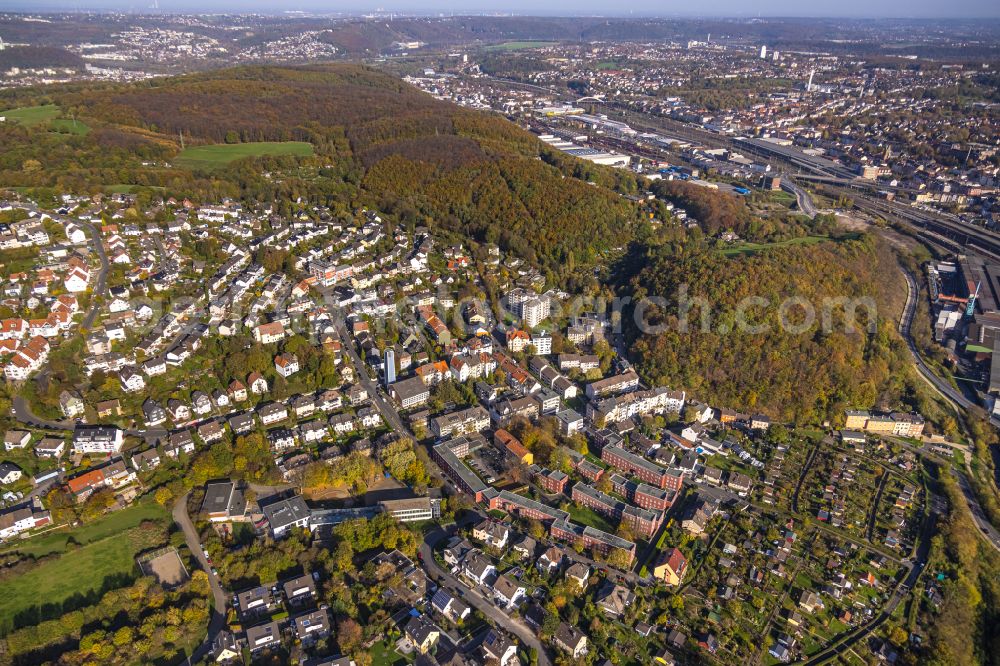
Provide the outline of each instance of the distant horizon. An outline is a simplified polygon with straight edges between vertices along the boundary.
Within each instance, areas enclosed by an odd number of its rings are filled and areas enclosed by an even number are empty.
[[[746,5],[732,0],[717,0],[699,5],[697,12],[666,8],[651,0],[641,0],[629,11],[601,11],[607,7],[588,0],[572,3],[561,0],[548,3],[544,10],[524,0],[514,0],[502,9],[482,3],[465,4],[460,7],[450,7],[447,0],[423,3],[418,0],[402,0],[398,6],[360,3],[350,7],[332,7],[318,0],[301,0],[296,6],[289,3],[282,9],[276,9],[274,3],[261,0],[210,0],[206,2],[186,0],[0,0],[0,13],[22,14],[125,13],[140,15],[238,15],[257,14],[278,17],[291,17],[297,15],[359,18],[375,13],[380,15],[397,14],[402,18],[435,18],[453,16],[537,17],[542,18],[676,19],[743,20],[759,18],[771,20],[834,19],[869,20],[1000,20],[1000,3],[988,3],[977,0],[957,0],[947,6],[949,12],[943,13],[941,3],[919,0],[913,2],[846,0],[835,5],[819,5],[815,11],[799,13],[803,7],[801,3],[782,0],[758,1],[756,10],[746,11]]]

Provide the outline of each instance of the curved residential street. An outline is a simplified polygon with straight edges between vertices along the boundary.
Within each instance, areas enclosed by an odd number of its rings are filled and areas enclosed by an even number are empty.
[[[450,573],[438,565],[433,556],[434,546],[450,534],[441,527],[426,534],[420,546],[421,563],[428,574],[436,583],[462,592],[462,599],[487,616],[491,621],[515,634],[524,646],[537,650],[539,666],[551,666],[551,662],[542,643],[531,628],[522,619],[510,617],[496,606],[492,601],[485,598],[475,589],[471,589]]]
[[[187,504],[189,493],[186,493],[175,502],[172,514],[174,522],[180,526],[184,534],[187,546],[207,575],[212,592],[214,607],[212,611],[206,637],[202,644],[198,646],[188,659],[188,663],[198,662],[211,652],[214,643],[218,635],[225,626],[226,614],[226,596],[216,575],[212,573],[212,569],[203,553],[198,534],[187,512]]]

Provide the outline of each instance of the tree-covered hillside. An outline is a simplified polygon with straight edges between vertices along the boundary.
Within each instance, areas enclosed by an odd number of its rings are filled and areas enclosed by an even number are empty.
[[[666,308],[650,308],[645,319],[655,325],[664,324],[666,331],[646,333],[636,331],[632,348],[639,370],[651,383],[687,389],[703,400],[749,411],[759,411],[783,420],[818,423],[825,419],[842,420],[844,409],[892,406],[905,394],[898,372],[907,365],[905,347],[893,328],[903,305],[898,298],[906,292],[892,252],[873,236],[858,239],[776,248],[758,254],[730,256],[700,248],[695,250],[661,247],[650,252],[644,267],[630,283],[636,299],[653,295],[667,299]],[[781,304],[791,297],[814,309],[815,322],[800,332],[781,325]],[[866,330],[867,308],[858,308],[858,326],[851,332],[844,327],[844,307],[835,303],[840,299],[870,298],[877,308],[875,332]],[[804,307],[791,301],[783,313],[793,329],[804,323]],[[678,303],[685,288],[691,304],[687,330],[682,330],[684,308]],[[702,330],[702,302],[710,313],[709,330]],[[735,325],[742,302],[748,326]],[[824,331],[824,311],[829,312],[832,325]],[[766,332],[756,333],[751,327],[766,326]]]
[[[118,86],[95,86],[55,93],[33,102],[56,102],[65,114],[88,124],[89,134],[69,136],[38,127],[1,126],[0,143],[10,148],[0,158],[0,186],[45,187],[73,191],[95,191],[106,185],[123,184],[160,187],[165,193],[211,201],[228,196],[255,203],[297,198],[334,207],[373,205],[409,223],[445,227],[484,242],[496,242],[529,258],[552,274],[560,274],[570,253],[580,266],[629,241],[640,219],[635,204],[620,195],[637,191],[636,178],[555,154],[530,134],[501,118],[439,101],[386,74],[356,64],[305,67],[246,67]],[[200,171],[170,163],[184,145],[257,142],[304,141],[314,145],[313,157],[259,157],[236,161],[224,169]],[[274,170],[283,173],[281,180],[267,177]]]

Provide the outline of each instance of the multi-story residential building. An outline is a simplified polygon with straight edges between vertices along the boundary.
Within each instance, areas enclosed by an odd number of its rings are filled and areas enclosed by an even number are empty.
[[[612,519],[625,523],[637,534],[647,537],[652,537],[659,528],[663,520],[663,512],[654,512],[627,504],[616,499],[584,483],[576,483],[573,488],[571,498],[576,502]]]
[[[442,438],[457,434],[480,431],[486,429],[490,423],[490,415],[481,406],[477,405],[467,409],[442,415],[431,420],[431,429],[435,436]]]
[[[645,482],[658,488],[679,491],[683,484],[683,474],[675,473],[652,462],[617,446],[607,446],[602,450],[601,459],[605,462],[619,470],[633,475]]]
[[[630,369],[625,372],[618,375],[599,380],[591,383],[586,386],[586,394],[589,399],[593,400],[597,398],[618,393],[624,393],[636,389],[639,384],[639,378],[636,372]]]
[[[420,377],[414,377],[403,380],[394,383],[389,386],[390,395],[397,404],[403,409],[409,409],[417,407],[424,404],[429,400],[430,394],[430,389]]]
[[[113,454],[119,452],[124,442],[124,432],[119,428],[112,426],[92,426],[78,425],[74,431],[72,445],[74,452],[85,455],[96,454]]]
[[[383,500],[378,505],[385,511],[401,522],[415,522],[429,520],[439,517],[440,513],[440,502],[427,497],[412,497],[399,499]]]
[[[536,468],[533,473],[533,478],[537,484],[543,488],[546,492],[554,494],[564,492],[569,478],[565,473],[560,470],[550,470],[543,468]]]
[[[638,415],[674,413],[681,413],[684,407],[686,395],[683,391],[673,391],[664,387],[641,391],[637,391],[607,398],[603,400],[588,403],[587,410],[588,418],[597,423],[616,423]]]
[[[461,458],[486,444],[486,439],[481,435],[476,433],[469,435],[463,435],[434,446],[432,450],[432,456],[435,461],[454,483],[459,490],[474,497],[476,502],[481,502],[488,486],[465,465]]]
[[[672,490],[661,489],[642,483],[638,483],[618,474],[613,474],[610,479],[615,492],[624,497],[629,501],[644,509],[655,511],[666,511],[671,507],[676,498],[676,492]]]
[[[654,578],[664,581],[667,585],[672,586],[680,585],[687,571],[687,560],[680,550],[675,547],[663,553],[652,571]]]

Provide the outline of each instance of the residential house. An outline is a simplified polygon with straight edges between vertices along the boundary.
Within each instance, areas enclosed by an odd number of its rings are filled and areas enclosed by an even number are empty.
[[[61,458],[65,451],[65,442],[62,438],[50,437],[45,437],[35,445],[35,455],[40,458],[52,458],[57,459]]]
[[[23,476],[23,470],[15,464],[9,461],[0,462],[0,484],[10,484],[15,482]]]
[[[123,390],[130,393],[144,390],[146,386],[145,381],[141,374],[131,367],[125,367],[119,373],[119,379]]]
[[[634,603],[636,597],[634,592],[623,586],[611,583],[609,580],[600,591],[597,597],[597,606],[606,614],[613,617],[618,618],[624,614],[628,607]]]
[[[687,571],[687,560],[680,550],[675,547],[662,554],[656,565],[653,567],[653,577],[663,581],[670,586],[675,586],[680,585]]]
[[[205,444],[209,444],[222,439],[225,433],[224,427],[222,423],[217,421],[209,421],[198,426],[197,430],[199,436]]]
[[[267,648],[272,648],[280,644],[281,640],[280,630],[277,622],[272,621],[262,625],[247,628],[246,633],[248,646],[251,653],[255,653]]]
[[[316,587],[314,579],[311,575],[307,574],[293,578],[282,583],[282,588],[286,601],[292,606],[299,606],[310,603],[316,598]]]
[[[211,522],[220,522],[241,521],[246,518],[248,506],[245,498],[235,482],[228,481],[207,483],[206,489],[200,512]]]
[[[296,637],[302,645],[309,646],[313,644],[317,641],[330,635],[330,622],[328,612],[325,607],[295,617],[292,621],[295,631]]]
[[[457,622],[465,620],[471,614],[471,608],[460,599],[456,597],[444,587],[440,587],[435,593],[431,600],[431,606],[439,613],[453,622]]]
[[[132,467],[137,471],[148,471],[154,469],[159,466],[160,462],[159,454],[155,448],[149,448],[132,455],[131,460]]]
[[[258,586],[236,594],[237,606],[240,613],[244,618],[258,616],[267,613],[278,606],[278,602],[274,597],[270,589],[264,586]]]
[[[536,563],[539,570],[548,575],[558,571],[562,565],[564,557],[562,550],[555,546],[551,546],[541,556]]]
[[[480,585],[486,584],[496,573],[496,569],[492,562],[478,549],[474,549],[466,555],[463,562],[461,571],[464,576]]]
[[[586,589],[591,572],[590,567],[582,562],[576,562],[566,569],[565,578],[574,582],[582,589]]]
[[[575,627],[561,621],[553,637],[553,642],[557,647],[571,655],[575,659],[579,659],[587,654],[587,637]]]
[[[277,501],[262,507],[272,538],[278,539],[284,536],[291,530],[297,528],[307,528],[309,523],[310,510],[301,496],[296,495],[290,498]]]
[[[177,399],[168,399],[166,410],[169,416],[174,423],[181,423],[189,421],[192,417],[191,408],[183,402]]]
[[[166,420],[166,411],[156,402],[148,397],[143,403],[141,407],[143,414],[144,420],[147,426],[152,427],[163,424]]]
[[[82,399],[78,393],[64,390],[59,394],[59,401],[60,409],[63,415],[68,418],[74,418],[83,415],[85,407]]]
[[[522,560],[530,559],[534,559],[534,555],[537,548],[537,542],[532,537],[525,535],[512,548],[515,554]]]
[[[258,408],[258,414],[264,426],[268,426],[284,420],[288,418],[288,414],[287,409],[284,404],[276,402],[264,405]]]
[[[496,662],[501,666],[507,666],[512,662],[517,663],[517,646],[507,635],[502,633],[496,629],[490,629],[483,641],[481,647],[486,663]]]
[[[483,520],[473,528],[472,537],[486,544],[490,547],[501,551],[506,548],[509,541],[510,530],[505,524],[492,520]]]
[[[237,402],[242,402],[247,400],[248,396],[246,387],[240,380],[233,380],[228,387],[228,393],[232,401]]]
[[[269,387],[266,379],[258,372],[252,372],[248,378],[248,383],[251,393],[256,395],[260,395],[267,392]]]
[[[419,654],[428,654],[438,642],[441,633],[440,629],[423,615],[418,615],[410,618],[404,629],[404,633]]]
[[[31,436],[30,432],[21,430],[10,430],[5,433],[4,445],[6,450],[9,451],[16,449],[25,449],[31,440]]]
[[[517,606],[521,600],[525,597],[526,591],[525,587],[514,579],[506,575],[500,575],[493,584],[493,590],[494,596],[498,604],[503,608],[511,608]]]
[[[253,415],[249,413],[241,413],[230,416],[227,420],[233,433],[236,435],[245,435],[254,429],[254,422]]]
[[[300,370],[298,358],[295,354],[287,353],[283,353],[276,356],[274,362],[276,372],[283,377],[287,378]]]
[[[121,410],[120,401],[116,399],[110,399],[112,400],[99,401],[95,407],[98,418],[109,418],[119,416],[121,415]]]

